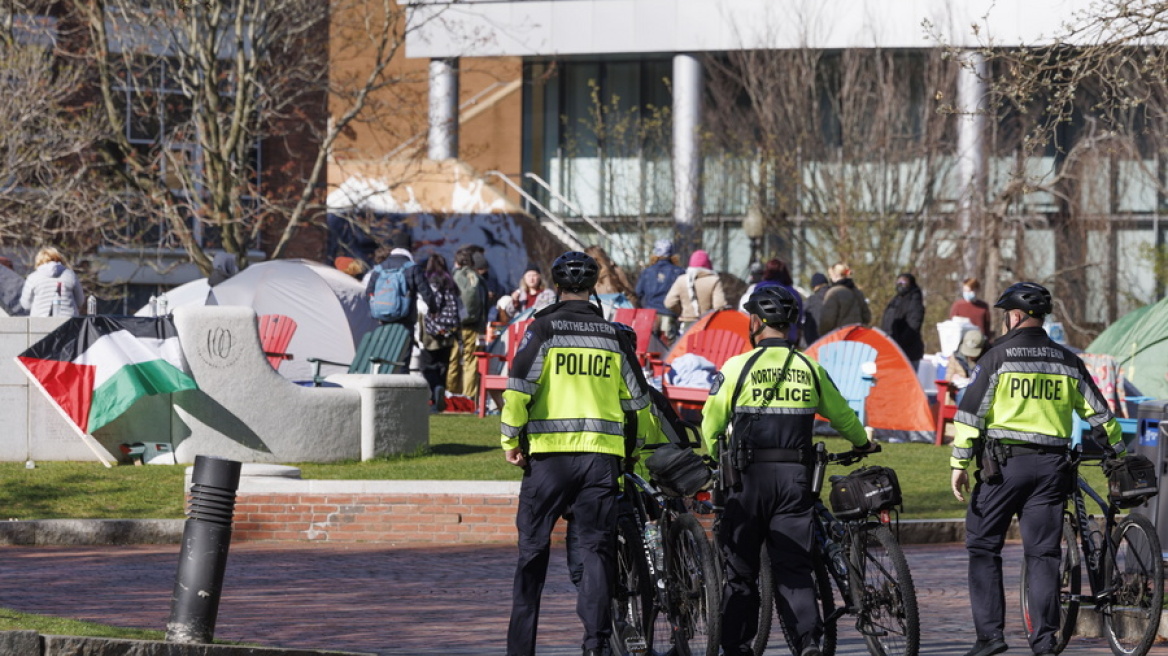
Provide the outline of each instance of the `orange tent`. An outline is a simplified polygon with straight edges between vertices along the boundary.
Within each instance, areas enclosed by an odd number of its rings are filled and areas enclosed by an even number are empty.
[[[896,343],[880,329],[852,325],[839,328],[820,338],[806,350],[807,355],[818,360],[818,352],[824,345],[845,340],[864,343],[875,349],[875,379],[864,404],[865,423],[875,429],[880,439],[933,443],[935,424],[926,395],[908,359]],[[861,376],[857,362],[856,370],[846,374]]]

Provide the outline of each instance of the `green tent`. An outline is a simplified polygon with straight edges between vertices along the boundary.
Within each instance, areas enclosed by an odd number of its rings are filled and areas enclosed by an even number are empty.
[[[1114,356],[1120,364],[1125,378],[1137,387],[1143,395],[1159,399],[1168,398],[1168,296],[1157,303],[1140,308],[1123,316],[1096,338],[1087,349],[1087,353],[1108,354]]]

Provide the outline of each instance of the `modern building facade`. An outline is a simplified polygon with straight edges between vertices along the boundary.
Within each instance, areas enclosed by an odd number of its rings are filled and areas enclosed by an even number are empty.
[[[410,23],[420,27],[407,35],[407,57],[429,63],[429,156],[463,157],[454,109],[459,99],[458,71],[475,62],[502,60],[522,62],[521,143],[495,144],[495,148],[520,150],[520,169],[507,174],[544,208],[569,222],[585,240],[608,241],[614,257],[625,265],[641,263],[654,236],[675,235],[688,250],[701,245],[712,251],[717,267],[742,277],[754,256],[778,255],[791,262],[799,283],[831,262],[832,233],[805,229],[841,214],[901,214],[932,226],[907,236],[892,259],[911,266],[914,251],[927,248],[946,264],[928,280],[938,293],[957,295],[956,281],[974,272],[995,272],[989,291],[1016,275],[1048,281],[1077,276],[1085,292],[1073,319],[1100,325],[1164,292],[1141,254],[1163,243],[1164,176],[1157,145],[1137,143],[1133,150],[1114,149],[1068,176],[1066,147],[1087,139],[1088,120],[1060,134],[1065,140],[1019,163],[1018,148],[1008,143],[1009,117],[986,111],[985,102],[996,71],[984,52],[1045,43],[1090,2],[837,0],[778,3],[766,0],[473,0],[455,3],[419,0],[410,3]],[[801,197],[766,181],[774,161],[717,149],[711,129],[714,69],[740,52],[813,52],[829,68],[854,53],[890,54],[910,91],[905,112],[934,112],[943,104],[951,115],[936,137],[943,148],[916,159],[902,158],[846,212],[818,204],[805,190],[873,166],[865,154],[837,147],[839,161],[805,153],[797,165]],[[919,73],[943,52],[953,55],[949,81],[936,84]],[[847,144],[826,122],[820,131],[823,142]],[[767,218],[760,237],[747,217],[761,209]],[[1068,217],[1075,218],[1074,247],[1068,247]],[[927,182],[909,180],[927,169]],[[983,216],[998,216],[991,231]],[[852,259],[863,260],[866,254],[852,248]],[[889,187],[904,188],[884,199]]]

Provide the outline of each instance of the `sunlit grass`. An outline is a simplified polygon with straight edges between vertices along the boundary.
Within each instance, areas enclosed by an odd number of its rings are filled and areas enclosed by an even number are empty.
[[[109,470],[94,462],[38,462],[35,469],[26,470],[23,463],[0,463],[0,519],[40,519],[83,518],[102,519],[183,518],[183,466],[121,466]],[[391,480],[519,480],[522,471],[505,463],[499,443],[499,420],[497,416],[480,419],[472,415],[436,415],[430,421],[430,446],[417,453],[364,462],[318,463],[291,463],[301,468],[304,479]],[[867,459],[867,464],[891,466],[897,471],[905,502],[903,519],[964,517],[964,507],[950,492],[949,446],[937,447],[930,444],[885,444],[884,451]],[[1105,482],[1098,467],[1084,466],[1081,470],[1095,488],[1105,494]],[[841,438],[827,438],[829,450],[838,451],[849,447]],[[830,467],[827,474],[844,473],[842,468]]]

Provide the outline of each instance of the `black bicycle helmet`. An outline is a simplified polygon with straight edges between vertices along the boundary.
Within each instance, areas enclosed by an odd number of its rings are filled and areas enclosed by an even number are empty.
[[[1004,291],[993,307],[1005,310],[1018,309],[1035,318],[1042,318],[1051,313],[1052,309],[1052,298],[1050,292],[1043,286],[1030,282],[1020,282],[1012,285]]]
[[[770,285],[762,287],[757,287],[743,307],[749,313],[758,316],[768,326],[788,326],[797,322],[799,314],[799,304],[793,293],[785,287],[777,285]]]
[[[569,251],[558,257],[553,263],[551,270],[553,283],[562,290],[576,293],[590,291],[597,283],[599,271],[599,267],[595,259],[586,253],[575,251]]]

